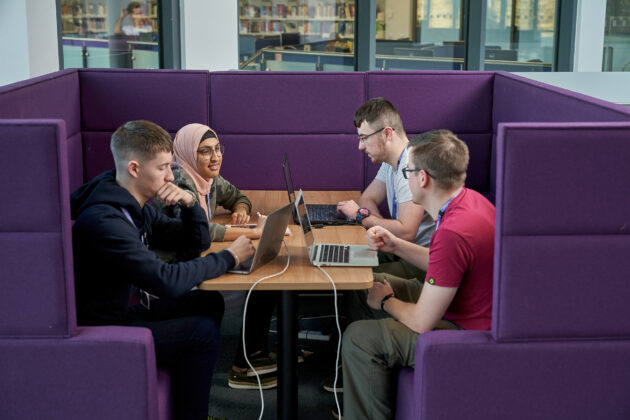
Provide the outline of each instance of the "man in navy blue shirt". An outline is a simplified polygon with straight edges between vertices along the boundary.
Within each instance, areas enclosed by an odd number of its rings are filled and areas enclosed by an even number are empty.
[[[224,304],[220,293],[192,289],[204,280],[219,276],[238,263],[251,257],[255,251],[250,239],[241,236],[227,250],[198,257],[210,244],[208,222],[205,214],[192,195],[172,184],[171,157],[172,141],[168,133],[156,124],[146,121],[131,121],[118,128],[111,138],[111,147],[116,169],[105,172],[75,191],[71,197],[72,218],[76,221],[73,227],[74,266],[78,324],[83,325],[118,325],[146,327],[153,332],[157,365],[170,369],[174,399],[175,418],[206,420],[212,373],[218,357],[220,342],[219,326],[223,316]],[[169,204],[182,203],[181,218],[171,219],[159,213],[147,202],[156,197]],[[172,264],[164,263],[152,252],[151,248],[177,250],[183,262]],[[139,292],[146,297],[144,304],[130,305],[133,296]],[[161,299],[148,300],[150,295]]]

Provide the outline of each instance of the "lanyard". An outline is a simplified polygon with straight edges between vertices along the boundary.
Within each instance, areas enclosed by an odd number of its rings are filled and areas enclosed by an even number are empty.
[[[460,190],[456,195],[452,197],[440,208],[437,219],[435,225],[435,230],[437,230],[442,217],[444,214],[448,206],[453,199],[457,197],[462,190]]]
[[[139,292],[140,302],[148,311],[150,308],[150,301],[159,298],[139,288],[137,288],[138,293]],[[131,223],[137,231],[137,227],[131,216],[126,208],[121,208],[121,210],[125,216]],[[148,247],[146,236],[146,232],[144,232],[141,237],[141,240],[144,245]],[[132,285],[132,289],[136,289],[136,286]]]
[[[208,212],[207,213],[208,217],[208,221],[210,221],[212,217],[211,212],[212,211],[210,205],[210,193],[206,195],[207,208]]]
[[[398,159],[398,161],[395,169],[393,173],[393,180],[392,189],[393,193],[392,204],[392,219],[397,219],[397,208],[396,185],[396,179],[401,160],[405,152],[406,148],[406,146],[402,151]]]
[[[138,229],[136,225],[131,216],[126,208],[121,208],[121,210],[127,219],[129,220],[136,230]],[[141,236],[141,240],[144,245],[147,246],[146,232],[144,232]]]

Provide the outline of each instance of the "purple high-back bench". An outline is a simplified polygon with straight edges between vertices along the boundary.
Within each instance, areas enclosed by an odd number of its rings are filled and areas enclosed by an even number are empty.
[[[0,411],[2,420],[16,420],[42,418],[58,420],[77,419],[172,419],[170,384],[168,377],[157,373],[151,332],[144,328],[116,327],[77,327],[73,277],[70,207],[68,184],[68,142],[64,120],[0,120],[0,169],[3,181],[0,185],[0,193],[5,199],[5,205],[0,207],[0,291]]]
[[[502,72],[423,72],[419,71],[334,73],[217,72],[164,70],[77,69],[66,70],[0,88],[0,118],[20,120],[22,131],[12,128],[10,138],[0,122],[0,143],[8,139],[16,149],[30,147],[31,127],[39,128],[45,118],[65,121],[58,132],[70,191],[113,165],[108,143],[112,132],[127,120],[144,119],[156,122],[173,135],[183,125],[197,121],[215,127],[226,148],[222,174],[242,189],[285,189],[281,171],[282,153],[289,155],[295,186],[309,190],[364,190],[379,169],[357,147],[356,130],[352,123],[355,110],[368,99],[382,95],[392,101],[400,112],[409,137],[431,129],[450,128],[468,144],[471,158],[466,183],[497,203],[497,261],[492,332],[432,332],[419,338],[416,369],[403,369],[400,378],[397,418],[473,418],[477,411],[486,415],[478,418],[573,418],[581,412],[601,418],[630,413],[610,384],[628,386],[625,377],[628,333],[618,298],[627,301],[630,288],[618,277],[628,269],[612,241],[624,241],[623,214],[628,214],[627,174],[618,159],[629,161],[626,142],[630,142],[630,109]],[[16,175],[5,170],[4,188],[11,193],[23,187],[31,199],[30,186],[60,173],[63,165],[37,167],[37,174],[20,185]],[[607,407],[600,416],[579,397],[591,391]],[[9,235],[7,244],[14,256],[32,256]],[[560,396],[567,413],[548,407]],[[21,325],[22,320],[7,317],[4,325]],[[611,196],[609,186],[618,185],[619,194]],[[615,144],[601,140],[614,132]],[[452,392],[464,399],[451,405]],[[23,211],[7,203],[5,212]],[[596,394],[595,386],[601,381],[604,394]],[[593,244],[593,249],[573,249],[580,245]],[[610,155],[597,155],[599,146]],[[592,367],[580,369],[578,361]],[[601,349],[603,360],[594,360]],[[543,230],[550,226],[564,230]],[[544,374],[552,371],[553,381]],[[609,367],[619,366],[617,374]]]
[[[445,331],[424,333],[418,340],[414,369],[403,369],[399,377],[397,419],[523,419],[627,419],[630,414],[630,402],[627,392],[630,387],[630,319],[628,315],[630,258],[630,187],[628,167],[630,156],[630,122],[620,123],[524,123],[499,124],[497,139],[497,210],[494,273],[493,318],[491,331]]]

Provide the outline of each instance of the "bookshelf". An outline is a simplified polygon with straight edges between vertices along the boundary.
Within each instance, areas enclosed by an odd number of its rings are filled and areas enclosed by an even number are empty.
[[[60,11],[63,36],[104,39],[111,35],[112,30],[111,26],[120,14],[120,8],[111,8],[107,0],[61,0]],[[158,28],[157,7],[157,0],[141,1],[143,11],[150,19],[153,32],[157,32]]]
[[[348,0],[344,1],[282,0],[239,0],[239,34],[260,36],[273,35],[284,33],[299,33],[306,36],[323,39],[330,39],[336,36],[343,38],[350,39],[354,38],[355,5],[354,1]]]

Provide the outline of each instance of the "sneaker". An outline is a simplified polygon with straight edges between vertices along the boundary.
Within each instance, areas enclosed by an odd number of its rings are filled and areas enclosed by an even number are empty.
[[[336,391],[338,393],[343,393],[343,380],[342,369],[341,364],[338,368],[338,374],[336,387],[335,389],[334,384],[335,376],[333,375],[327,377],[322,381],[322,385],[323,389],[331,393]]]
[[[251,377],[255,377],[256,374],[261,375],[272,373],[277,371],[277,356],[274,352],[270,352],[265,355],[262,353],[250,358],[250,362],[256,371],[255,374],[252,369],[248,367],[247,372],[247,376]]]
[[[259,389],[258,381],[256,377],[251,375],[251,377],[244,373],[240,373],[230,369],[228,376],[228,387],[235,389]],[[261,389],[269,389],[277,386],[277,376],[273,374],[260,375]]]
[[[250,359],[250,362],[255,369],[258,375],[262,375],[275,372],[277,371],[277,353],[270,352],[265,355],[257,355]],[[298,364],[300,363],[304,363],[304,355],[308,356],[304,350],[298,355],[297,360]],[[247,376],[255,377],[255,372],[249,367],[247,371]]]

